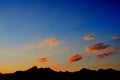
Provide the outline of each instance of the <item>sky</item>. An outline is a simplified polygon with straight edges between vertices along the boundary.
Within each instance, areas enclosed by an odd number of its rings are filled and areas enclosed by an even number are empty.
[[[18,70],[26,70],[34,66],[40,67],[49,67],[57,71],[76,71],[85,68],[96,70],[101,68],[105,69],[108,68],[112,68],[118,70],[120,70],[120,28],[120,1],[118,0],[63,0],[0,0],[0,73],[10,73],[14,72]]]

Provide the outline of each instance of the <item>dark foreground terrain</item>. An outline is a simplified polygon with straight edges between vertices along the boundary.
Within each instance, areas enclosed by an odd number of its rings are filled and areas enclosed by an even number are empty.
[[[116,71],[112,69],[105,69],[107,70],[99,69],[98,71],[86,69],[85,68],[79,71],[75,72],[56,72],[52,70],[49,68],[38,68],[35,66],[36,67],[32,67],[32,68],[25,71],[18,71],[14,73],[8,74],[0,74],[0,80],[120,80],[120,71]]]

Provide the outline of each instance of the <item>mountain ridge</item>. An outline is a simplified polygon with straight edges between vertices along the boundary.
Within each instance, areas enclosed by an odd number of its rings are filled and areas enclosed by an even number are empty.
[[[67,72],[69,71],[64,72],[60,71],[59,72],[55,71],[50,68],[38,68],[37,66],[33,66],[33,67],[24,71],[17,71],[13,73],[7,74],[1,74],[0,72],[0,80],[50,80],[48,79],[53,80],[120,80],[120,71],[115,70],[111,68],[106,69],[92,70],[84,68],[78,71],[72,72]]]

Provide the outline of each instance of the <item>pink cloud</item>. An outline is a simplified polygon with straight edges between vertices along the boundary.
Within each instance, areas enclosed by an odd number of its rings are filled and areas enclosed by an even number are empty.
[[[69,59],[69,62],[73,62],[78,61],[81,59],[82,59],[82,58],[81,54],[76,54],[72,55]]]

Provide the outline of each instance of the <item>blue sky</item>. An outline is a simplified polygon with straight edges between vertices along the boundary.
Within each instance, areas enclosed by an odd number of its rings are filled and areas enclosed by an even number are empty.
[[[46,39],[52,38],[56,38],[59,42],[59,46],[51,50],[54,54],[58,51],[60,51],[66,47],[67,47],[67,50],[70,46],[70,50],[67,52],[59,53],[60,55],[56,57],[51,57],[52,60],[53,58],[53,62],[48,64],[51,64],[55,62],[57,64],[64,64],[66,58],[68,57],[75,52],[79,53],[80,52],[85,52],[84,49],[85,46],[90,45],[96,42],[102,42],[111,43],[118,46],[120,45],[113,42],[111,42],[112,37],[115,36],[119,36],[120,34],[120,15],[119,4],[120,4],[119,0],[66,0],[0,0],[0,36],[1,36],[0,40],[1,56],[0,56],[2,64],[0,65],[5,66],[8,62],[11,66],[15,67],[15,65],[22,64],[31,65],[27,67],[27,68],[31,66],[39,64],[39,63],[33,61],[33,63],[29,64],[31,60],[37,59],[38,57],[43,55],[47,55],[47,52],[50,52],[46,48],[36,49],[28,51],[24,50],[24,46],[29,45],[34,45],[34,48],[37,43],[38,43],[42,41],[44,44],[48,44],[46,43]],[[95,39],[90,41],[84,41],[83,38],[84,36],[95,33]],[[86,61],[84,61],[80,64],[84,64],[89,65],[90,63]],[[9,72],[13,70],[11,70],[6,67],[4,72]],[[18,55],[14,54],[15,55],[8,53],[12,51],[14,53],[19,53],[17,54]],[[79,64],[79,60],[77,63],[73,63],[74,65],[75,66]],[[31,57],[26,57],[30,54],[32,54],[33,58]],[[19,56],[23,58],[22,62],[20,58],[18,58]],[[16,68],[16,70],[24,67],[22,66],[23,67]],[[64,56],[63,53],[67,53]],[[61,60],[61,57],[63,57],[63,60]],[[43,53],[44,54],[39,54],[39,53]],[[116,56],[119,58],[120,56]],[[45,65],[50,66],[46,64],[43,65]],[[56,43],[55,42],[54,47]],[[96,61],[95,64],[97,63]]]

